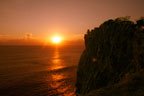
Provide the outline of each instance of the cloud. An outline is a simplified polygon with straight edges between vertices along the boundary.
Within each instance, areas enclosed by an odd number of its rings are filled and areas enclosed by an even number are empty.
[[[25,35],[25,39],[32,39],[32,33],[26,33]]]
[[[8,39],[10,37],[7,35],[1,35],[0,33],[0,39]]]

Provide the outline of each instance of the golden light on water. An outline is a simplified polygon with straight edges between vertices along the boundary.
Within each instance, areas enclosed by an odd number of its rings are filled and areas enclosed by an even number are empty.
[[[73,81],[69,81],[69,75],[71,75],[71,73],[69,74],[66,72],[70,70],[65,70],[66,66],[67,68],[65,60],[63,60],[63,54],[62,56],[61,51],[57,46],[56,49],[54,49],[51,61],[51,66],[48,66],[48,70],[52,70],[50,76],[51,77],[46,77],[46,82],[48,83],[45,83],[49,85],[48,86],[54,90],[48,94],[50,95],[52,94],[56,94],[61,95],[62,93],[62,96],[75,96],[75,92],[74,94],[75,89],[74,89],[73,85],[72,85],[67,82],[73,83]],[[50,80],[50,78],[52,82],[51,83],[49,82]]]
[[[55,49],[53,56],[52,63],[52,67],[51,65],[50,70],[56,70],[66,67],[63,65],[65,65],[64,61],[59,57],[61,56],[58,49]]]

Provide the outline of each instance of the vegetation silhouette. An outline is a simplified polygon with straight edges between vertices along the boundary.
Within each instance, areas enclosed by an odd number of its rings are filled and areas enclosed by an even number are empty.
[[[79,63],[77,72],[76,93],[76,94],[80,94],[84,95],[89,93],[90,91],[90,96],[94,96],[91,93],[92,90],[96,90],[93,93],[97,96],[110,96],[114,93],[114,96],[135,96],[139,94],[144,95],[144,93],[138,93],[140,92],[144,92],[144,69],[143,71],[144,65],[144,18],[137,20],[135,24],[133,21],[129,20],[129,17],[124,18],[124,17],[114,19],[110,19],[99,26],[91,30],[88,30],[84,37],[85,41],[85,49],[82,54]],[[138,81],[134,81],[135,78]],[[125,81],[125,84],[121,83]],[[118,87],[113,87],[113,86],[117,86]],[[124,89],[123,91],[122,93],[122,89]]]

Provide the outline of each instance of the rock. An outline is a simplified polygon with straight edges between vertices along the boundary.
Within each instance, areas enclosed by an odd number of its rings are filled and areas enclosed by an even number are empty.
[[[128,20],[122,19],[116,19],[114,20],[110,19],[102,24],[98,27],[93,29],[92,31],[88,30],[84,37],[85,41],[85,49],[82,54],[79,63],[77,72],[76,93],[79,94],[83,95],[88,93],[93,90],[98,90],[105,87],[112,86],[119,83],[124,76],[129,73],[132,74],[136,72],[144,67],[144,37],[144,30],[139,30],[140,28],[133,22]]]
[[[120,82],[113,85],[104,87],[105,88],[99,88],[101,89],[91,91],[87,94],[83,95],[84,96],[144,96],[144,81],[143,83],[144,79],[144,70],[139,70],[141,71],[130,74],[126,74],[122,80]]]

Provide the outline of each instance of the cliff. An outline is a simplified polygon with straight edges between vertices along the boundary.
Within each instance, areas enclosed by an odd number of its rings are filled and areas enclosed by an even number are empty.
[[[93,29],[94,30],[88,30],[84,37],[85,41],[85,49],[82,54],[79,63],[77,72],[76,93],[76,94],[84,96],[129,96],[133,95],[134,96],[139,93],[141,95],[139,96],[144,95],[144,69],[143,71],[144,65],[144,19],[140,19],[135,23],[127,19],[122,18],[118,18],[114,20],[111,19],[105,22],[98,27]]]

